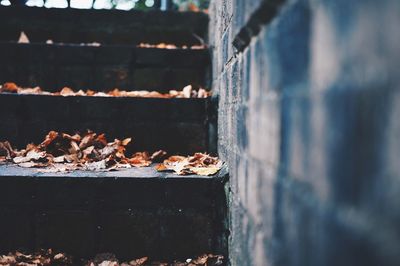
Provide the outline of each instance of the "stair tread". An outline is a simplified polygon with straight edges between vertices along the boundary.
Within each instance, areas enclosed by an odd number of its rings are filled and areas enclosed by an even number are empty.
[[[169,172],[159,172],[154,168],[155,164],[148,167],[122,169],[115,171],[91,171],[79,170],[68,172],[43,172],[44,168],[25,168],[10,164],[2,164],[0,167],[0,178],[9,177],[40,177],[85,178],[110,178],[149,179],[177,179],[177,178],[190,180],[191,179],[224,179],[226,174],[226,169],[222,168],[218,173],[212,176],[188,175],[179,175]]]

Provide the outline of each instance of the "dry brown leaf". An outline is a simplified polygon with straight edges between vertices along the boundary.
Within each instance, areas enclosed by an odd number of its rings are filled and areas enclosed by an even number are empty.
[[[119,265],[118,262],[114,261],[104,261],[101,263],[97,265],[100,266],[117,266]]]
[[[24,32],[25,31],[21,31],[18,41],[18,43],[23,43],[27,44],[30,43],[30,42],[27,36]]]
[[[161,150],[154,152],[151,156],[150,158],[152,162],[158,162],[162,160],[167,154],[165,151]]]
[[[148,261],[148,257],[143,257],[143,258],[132,260],[129,262],[129,265],[134,266],[139,266],[146,265],[144,264]]]
[[[190,167],[189,170],[198,175],[208,176],[216,174],[220,169],[222,167],[216,166],[210,166],[206,167]]]
[[[131,141],[133,139],[129,138],[127,138],[123,140],[122,143],[123,146],[127,146]]]
[[[50,131],[46,136],[44,141],[40,144],[41,146],[46,147],[52,143],[58,136],[58,132],[54,131]]]
[[[155,167],[156,170],[159,171],[167,171],[171,169],[169,169],[162,163],[161,164],[157,164]]]
[[[143,48],[148,48],[167,49],[205,49],[208,47],[204,45],[199,45],[185,46],[187,45],[180,46],[180,47],[174,44],[158,43],[160,44],[139,43],[141,44],[137,45],[138,47]]]
[[[46,157],[46,152],[42,151],[35,150],[31,150],[25,155],[27,156],[23,156],[15,157],[13,160],[13,162],[18,164],[28,162],[34,160],[32,161],[37,161],[41,159]]]
[[[77,134],[76,134],[72,136],[68,134],[64,133],[61,134],[62,138],[77,142],[80,142],[81,140],[81,136]]]
[[[18,87],[15,83],[11,82],[8,82],[4,84],[1,87],[0,92],[14,93],[18,93]]]
[[[79,148],[82,149],[83,149],[91,145],[94,141],[95,135],[96,137],[96,133],[90,132],[88,132],[82,139],[79,145]],[[106,143],[107,145],[107,142]]]
[[[6,159],[10,159],[16,154],[13,151],[13,149],[8,141],[4,141],[6,142],[0,142],[0,156],[5,158]]]
[[[68,150],[70,154],[75,154],[79,152],[80,150],[79,146],[75,141],[71,141],[70,144],[71,146],[69,150]]]
[[[128,160],[129,164],[136,167],[144,167],[149,166],[152,162],[150,159],[149,154],[146,152],[137,152],[129,159]]]
[[[203,175],[207,176],[216,174],[222,167],[222,162],[216,157],[212,157],[207,154],[200,153],[196,153],[192,156],[185,157],[181,156],[172,156],[165,160],[162,165],[157,165],[156,168],[157,171],[162,171],[171,170],[175,172],[176,174],[181,175],[192,174]]]
[[[28,161],[30,162],[26,162],[18,163],[18,166],[25,168],[32,168],[38,166],[38,164],[34,162]]]
[[[98,135],[95,141],[96,143],[100,143],[101,145],[105,146],[107,145],[107,141],[105,137],[105,134],[101,134],[99,135]]]
[[[70,88],[68,87],[64,87],[59,93],[59,95],[64,96],[75,96],[75,92]]]
[[[96,171],[103,170],[107,168],[107,164],[106,160],[100,160],[102,161],[92,162],[86,163],[85,166],[86,169],[92,171]]]
[[[6,255],[2,255],[4,256],[0,256],[0,265],[8,265],[12,263],[16,263],[16,260],[14,256],[8,255],[8,256]]]

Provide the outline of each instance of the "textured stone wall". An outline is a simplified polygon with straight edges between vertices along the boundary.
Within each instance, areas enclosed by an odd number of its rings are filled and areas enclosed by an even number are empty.
[[[230,174],[230,256],[232,265],[283,265],[327,266],[360,265],[400,265],[400,30],[400,2],[396,0],[369,1],[329,0],[213,0],[210,7],[210,43],[213,49],[213,87],[219,100],[218,123],[218,147],[220,156],[228,163]]]

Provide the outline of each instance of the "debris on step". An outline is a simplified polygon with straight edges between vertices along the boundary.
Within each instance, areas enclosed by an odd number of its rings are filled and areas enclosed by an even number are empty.
[[[18,41],[18,43],[20,43],[29,44],[30,42],[26,34],[24,34],[26,33],[22,31],[20,34]]]
[[[0,142],[0,162],[10,162],[18,165],[22,167],[43,167],[45,172],[59,172],[76,170],[80,169],[93,171],[108,170],[106,171],[115,170],[120,168],[141,167],[148,166],[152,163],[163,158],[167,153],[163,151],[157,151],[151,155],[147,152],[138,152],[129,157],[125,156],[126,146],[133,140],[129,137],[122,140],[116,139],[112,142],[108,142],[104,134],[99,134],[89,131],[82,135],[78,134],[71,135],[54,131],[50,131],[40,145],[28,144],[25,149],[19,150],[13,149],[9,142]]]
[[[176,174],[181,175],[195,174],[200,175],[207,176],[216,174],[222,167],[223,162],[216,157],[213,157],[207,154],[201,153],[196,153],[192,156],[186,156],[188,157],[180,156],[171,156],[162,163],[157,165],[156,168],[159,171],[174,171]]]
[[[141,43],[136,47],[143,48],[148,48],[167,49],[189,49],[196,50],[205,49],[208,47],[204,44],[200,45],[185,46],[187,45],[180,46],[177,46],[173,44],[161,43],[157,44]]]
[[[108,142],[104,134],[98,134],[89,130],[83,134],[76,133],[72,135],[55,131],[50,131],[41,143],[37,145],[31,143],[27,145],[25,149],[18,150],[13,148],[9,141],[0,142],[0,163],[12,163],[25,168],[41,168],[40,172],[62,172],[78,170],[99,171],[108,171],[134,167],[147,167],[154,163],[163,162],[155,167],[157,171],[172,171],[179,175],[186,175],[193,174],[205,176],[215,175],[222,168],[223,162],[217,158],[204,153],[196,153],[188,157],[177,155],[171,156],[165,160],[167,153],[161,149],[152,153],[146,151],[140,152],[136,152],[129,156],[125,154],[127,146],[132,142],[132,138],[126,138],[122,140],[116,139],[112,142]]]
[[[174,44],[164,43],[153,44],[147,43],[141,43],[136,46],[136,47],[143,48],[147,48],[168,49],[190,49],[192,50],[207,49],[207,46],[203,44],[187,46],[187,45],[178,46]],[[27,35],[24,31],[21,31],[19,36],[18,43],[20,43],[29,44],[30,43],[29,39]],[[56,42],[55,43],[52,39],[48,39],[45,44],[52,45],[70,45],[70,43]],[[101,46],[101,43],[97,42],[89,42],[87,43],[81,43],[78,45],[83,46],[90,46],[97,47]]]
[[[31,254],[27,253],[23,253],[19,251],[11,252],[6,255],[0,255],[0,265],[17,266],[53,266],[57,265],[68,266],[76,265],[89,266],[213,266],[222,265],[224,262],[224,257],[220,255],[204,254],[194,259],[187,259],[184,263],[177,260],[173,262],[165,262],[153,261],[147,257],[137,258],[139,259],[133,259],[127,262],[120,262],[113,253],[104,253],[96,255],[94,259],[88,261],[82,260],[76,260],[71,256],[64,253],[55,252],[51,249],[47,249]]]
[[[12,82],[8,82],[0,86],[0,93],[11,93],[29,95],[40,95],[63,96],[67,97],[70,96],[84,96],[107,97],[126,97],[149,98],[206,98],[211,96],[211,92],[208,91],[203,88],[194,89],[192,85],[188,85],[184,87],[181,91],[177,90],[171,90],[167,93],[161,93],[156,91],[138,90],[140,91],[135,90],[131,91],[120,90],[116,88],[110,91],[106,92],[97,92],[89,89],[85,91],[82,90],[76,91],[68,87],[65,87],[58,92],[50,92],[42,90],[40,87],[28,88],[23,88]]]
[[[56,253],[51,249],[46,250],[41,250],[33,254],[26,254],[19,251],[11,252],[6,255],[0,255],[0,265],[17,266],[33,266],[56,265],[73,265],[72,258],[64,253]]]

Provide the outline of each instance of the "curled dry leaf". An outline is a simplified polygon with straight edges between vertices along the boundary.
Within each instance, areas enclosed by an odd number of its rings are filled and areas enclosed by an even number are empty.
[[[162,160],[167,154],[165,151],[161,150],[155,152],[151,155],[150,159],[154,162],[158,162]]]
[[[148,153],[146,152],[137,152],[127,161],[133,166],[138,167],[142,167],[149,166],[152,162]]]
[[[59,92],[52,93],[47,91],[43,91],[40,87],[30,88],[23,88],[18,86],[12,82],[8,82],[0,86],[0,93],[32,94],[39,95],[43,95],[62,96],[66,97],[75,96],[86,96],[109,97],[128,97],[151,98],[206,98],[212,95],[211,93],[202,88],[195,90],[192,85],[185,86],[181,91],[177,90],[171,90],[167,93],[162,93],[155,91],[137,90],[130,91],[120,90],[116,88],[108,92],[96,92],[92,90],[88,90],[84,91],[83,90],[75,91],[71,88],[67,87],[62,88]]]
[[[14,154],[13,149],[8,141],[4,141],[6,142],[0,142],[0,162],[8,160],[12,158]]]
[[[143,257],[143,258],[132,260],[129,262],[129,265],[134,266],[139,266],[146,265],[144,264],[148,261],[148,257]]]
[[[196,153],[192,156],[185,157],[181,156],[172,156],[165,160],[163,163],[156,166],[156,170],[161,171],[166,171],[170,170],[174,172],[179,175],[194,174],[207,176],[216,174],[221,168],[223,164],[217,157],[211,157],[210,155],[202,153]]]

